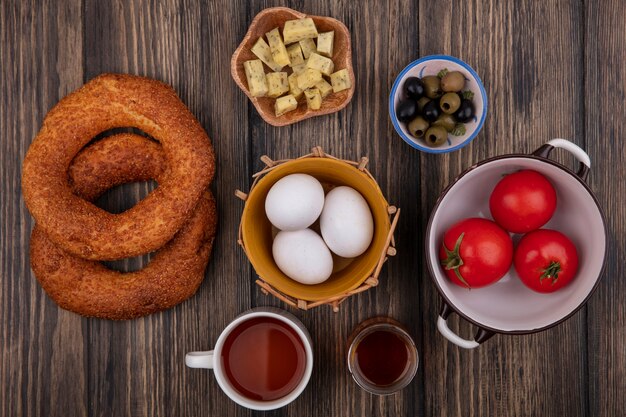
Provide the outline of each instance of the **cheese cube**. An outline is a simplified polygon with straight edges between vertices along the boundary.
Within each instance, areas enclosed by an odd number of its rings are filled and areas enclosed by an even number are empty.
[[[293,95],[287,95],[282,97],[277,98],[275,102],[275,114],[277,117],[296,109],[298,105],[297,101]]]
[[[323,78],[322,80],[315,84],[315,88],[316,88],[320,91],[321,95],[322,98],[326,98],[333,90],[332,86],[325,80]]]
[[[284,43],[279,32],[278,28],[276,28],[266,34],[268,41],[273,60],[279,65],[285,66],[290,64],[290,60]]]
[[[341,70],[334,73],[330,76],[333,89],[335,93],[351,88],[352,85],[350,77],[346,68]]]
[[[313,52],[317,52],[317,50],[315,42],[311,38],[307,38],[299,41],[303,55],[305,59],[308,59],[311,53]]]
[[[333,73],[334,68],[334,64],[332,60],[326,57],[320,55],[316,53],[312,53],[307,61],[307,68],[319,70],[323,74],[329,76]]]
[[[288,77],[286,72],[274,72],[266,74],[266,76],[268,87],[268,91],[267,96],[274,98],[278,97],[289,91],[289,86]]]
[[[297,78],[297,74],[293,73],[295,74],[291,74],[288,78],[289,88],[289,93],[292,95],[298,100],[302,97],[303,91],[303,90],[298,87]]]
[[[304,63],[304,59],[302,53],[301,46],[297,43],[287,47],[287,51],[290,59],[290,64],[292,67]]]
[[[306,65],[306,61],[305,61],[301,64],[292,66],[293,73],[297,74],[301,74],[307,67]]]
[[[303,90],[314,86],[318,82],[322,79],[322,74],[319,70],[308,68],[306,68],[303,72],[297,75],[297,79],[298,87]]]
[[[279,65],[273,60],[270,48],[267,44],[261,36],[250,50],[264,63],[271,69],[274,71],[280,71],[283,66]]]
[[[317,53],[327,57],[332,58],[333,53],[334,35],[334,30],[329,32],[325,32],[318,35],[317,42]]]
[[[244,68],[250,93],[254,97],[262,97],[266,95],[268,91],[268,87],[266,79],[262,61],[258,59],[244,62]]]
[[[290,20],[285,22],[283,32],[284,42],[288,44],[300,41],[300,40],[310,38],[316,38],[318,35],[318,33],[312,18],[303,18],[305,19]]]
[[[308,108],[312,110],[319,110],[321,106],[322,100],[320,91],[316,88],[311,88],[304,91],[304,94],[306,98]]]

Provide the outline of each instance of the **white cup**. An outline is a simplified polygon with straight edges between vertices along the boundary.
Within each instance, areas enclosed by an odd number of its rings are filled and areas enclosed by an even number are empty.
[[[214,349],[210,351],[186,353],[185,362],[187,367],[213,369],[217,382],[226,395],[241,406],[255,410],[270,410],[280,408],[294,401],[302,392],[306,388],[312,372],[313,362],[312,342],[309,333],[302,323],[293,315],[280,309],[268,307],[262,307],[246,311],[233,320],[222,332],[218,338]],[[268,317],[282,321],[292,328],[299,336],[303,344],[306,354],[306,360],[304,373],[300,382],[291,392],[283,397],[274,400],[266,401],[253,400],[239,393],[232,385],[225,374],[221,358],[223,346],[229,334],[241,323],[256,317]]]

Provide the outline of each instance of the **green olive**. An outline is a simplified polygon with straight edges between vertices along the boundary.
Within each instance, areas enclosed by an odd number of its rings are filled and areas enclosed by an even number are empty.
[[[446,129],[440,126],[432,126],[426,131],[424,139],[428,145],[433,146],[440,146],[445,143],[448,137],[448,133],[447,133]]]
[[[455,92],[450,92],[443,95],[440,100],[440,107],[443,112],[447,114],[452,114],[457,111],[460,106],[461,102],[461,97]]]
[[[440,126],[446,129],[446,131],[451,132],[455,127],[457,123],[456,120],[453,115],[443,113],[445,114],[440,115],[438,119],[431,125],[436,126]]]
[[[425,94],[428,98],[433,99],[439,97],[441,94],[441,88],[440,81],[439,77],[435,76],[426,76],[422,78],[423,85],[424,83]]]
[[[429,127],[429,123],[421,116],[418,116],[412,120],[408,125],[408,129],[411,134],[412,135],[417,138],[421,138]]]
[[[421,97],[417,102],[418,113],[421,113],[424,107],[427,103],[431,101],[428,97]]]
[[[460,72],[456,71],[446,73],[441,80],[441,89],[445,92],[458,92],[463,89],[465,83],[465,79],[464,75]]]

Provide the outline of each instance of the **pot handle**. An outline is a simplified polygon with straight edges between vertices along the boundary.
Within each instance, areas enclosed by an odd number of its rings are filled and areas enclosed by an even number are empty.
[[[454,310],[444,301],[437,321],[437,327],[439,331],[447,340],[460,347],[467,349],[474,349],[487,340],[496,333],[479,327],[473,340],[463,339],[451,330],[447,325],[447,319]]]
[[[561,148],[566,150],[573,154],[579,162],[579,169],[576,175],[586,182],[589,172],[591,163],[589,155],[580,147],[567,139],[556,138],[549,141],[534,152],[533,155],[548,158],[554,148]]]

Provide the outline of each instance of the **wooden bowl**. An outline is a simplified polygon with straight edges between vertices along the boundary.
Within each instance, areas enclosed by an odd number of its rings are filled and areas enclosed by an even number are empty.
[[[296,159],[276,162],[271,161],[264,170],[257,175],[249,194],[238,194],[245,202],[239,233],[239,241],[260,278],[267,284],[259,286],[292,305],[305,309],[323,304],[337,304],[347,297],[376,285],[381,268],[388,257],[395,255],[393,236],[399,210],[389,205],[375,180],[365,168],[368,158],[363,158],[362,162],[340,160],[324,153],[320,147],[320,152]],[[304,173],[314,176],[327,188],[344,185],[356,189],[366,200],[371,210],[374,222],[374,235],[369,248],[362,254],[336,270],[326,282],[313,285],[302,284],[291,279],[280,270],[274,261],[272,253],[273,232],[272,227],[265,213],[264,203],[269,190],[279,179],[294,173]],[[266,164],[270,158],[264,157]],[[396,214],[391,222],[391,214]]]
[[[350,101],[354,93],[355,81],[352,65],[350,33],[343,23],[333,18],[318,16],[310,16],[286,7],[275,7],[265,9],[256,15],[252,22],[246,35],[234,53],[231,60],[231,74],[237,84],[249,98],[263,119],[268,123],[275,126],[286,126],[313,117],[333,113],[343,109]],[[332,93],[323,100],[320,110],[311,110],[307,108],[306,100],[301,99],[297,109],[276,118],[274,108],[275,99],[267,97],[252,97],[249,92],[243,64],[245,61],[258,59],[250,50],[259,37],[263,36],[275,27],[280,27],[281,33],[285,21],[302,18],[311,17],[320,33],[334,30],[334,47],[332,59],[335,65],[334,72],[344,69],[348,70],[351,80],[352,88],[336,93]],[[287,66],[282,70],[292,74],[291,68]]]

